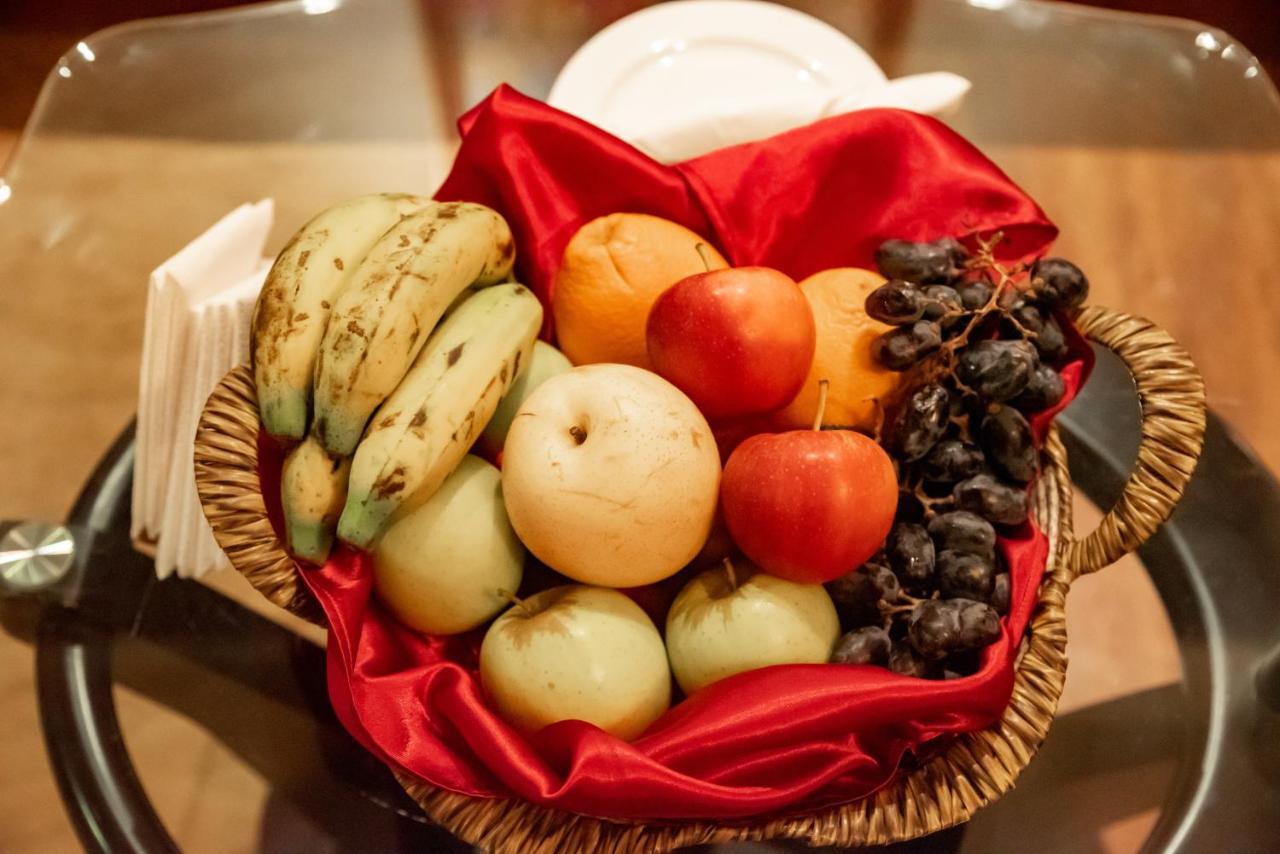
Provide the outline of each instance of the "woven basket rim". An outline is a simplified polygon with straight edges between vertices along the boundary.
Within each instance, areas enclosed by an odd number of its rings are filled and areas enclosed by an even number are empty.
[[[1086,334],[1117,351],[1133,370],[1145,411],[1154,399],[1165,405],[1144,420],[1144,445],[1152,459],[1140,461],[1121,501],[1095,533],[1079,543],[1072,540],[1071,487],[1064,448],[1054,426],[1043,449],[1045,465],[1032,493],[1035,516],[1050,545],[1038,598],[1015,669],[1013,693],[1001,718],[989,728],[961,734],[918,767],[897,774],[888,784],[867,798],[802,814],[751,822],[681,821],[654,823],[582,816],[514,799],[477,798],[443,790],[394,768],[398,781],[432,819],[463,840],[493,851],[585,850],[648,851],[735,840],[802,839],[813,845],[879,845],[915,838],[962,822],[1009,789],[1045,739],[1065,682],[1066,654],[1065,596],[1075,576],[1111,562],[1143,541],[1172,510],[1198,458],[1204,423],[1203,385],[1189,358],[1167,335],[1141,319],[1092,306],[1077,319]],[[215,537],[234,565],[269,601],[322,626],[323,612],[307,590],[267,518],[257,477],[258,420],[252,374],[246,365],[227,373],[207,402],[197,430],[194,459],[197,489]],[[1153,468],[1165,473],[1153,483],[1144,482]]]

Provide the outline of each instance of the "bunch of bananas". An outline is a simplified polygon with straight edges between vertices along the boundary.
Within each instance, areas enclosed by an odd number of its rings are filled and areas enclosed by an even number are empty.
[[[478,204],[437,202],[407,194],[373,194],[330,207],[301,228],[276,259],[255,308],[251,352],[260,413],[268,434],[296,444],[287,456],[282,475],[282,497],[289,551],[299,558],[320,564],[328,557],[334,535],[359,548],[369,549],[393,517],[430,497],[461,460],[489,420],[502,396],[526,369],[542,319],[542,305],[528,289],[510,282],[515,245],[508,224],[495,211]]]

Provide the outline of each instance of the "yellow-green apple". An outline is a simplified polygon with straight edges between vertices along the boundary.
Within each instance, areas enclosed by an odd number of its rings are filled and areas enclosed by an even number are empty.
[[[403,623],[428,634],[453,634],[473,629],[504,609],[520,585],[525,552],[507,519],[499,471],[479,457],[468,455],[430,498],[394,520],[373,552],[375,590],[383,602]]]
[[[841,631],[834,604],[821,584],[800,584],[764,573],[748,562],[726,563],[700,574],[687,584],[673,602],[666,621],[666,643],[672,670],[681,689],[688,693],[737,673],[773,665],[827,662]]]
[[[546,380],[571,369],[572,364],[559,350],[543,341],[536,341],[528,367],[502,398],[481,435],[485,446],[492,454],[501,451],[508,431],[517,411],[530,394]]]
[[[557,571],[577,581],[611,587],[636,587],[673,575],[699,552],[710,531],[717,501],[720,463],[710,426],[690,400],[666,380],[639,367],[593,363],[547,379],[523,404],[509,429],[503,456],[503,486],[507,509],[516,533],[533,554]]]
[[[556,721],[575,719],[588,722],[626,741],[636,737],[666,710],[670,701],[670,675],[665,650],[656,627],[639,606],[617,590],[581,585],[566,585],[545,590],[512,606],[495,621],[485,635],[480,652],[480,676],[484,690],[499,714],[520,731],[534,732]]]
[[[646,329],[647,352],[655,370],[685,392],[708,418],[717,419],[773,411],[788,404],[802,388],[814,359],[816,336],[814,316],[807,299],[794,280],[779,271],[764,267],[741,267],[706,271],[681,280],[659,295],[648,315]]]

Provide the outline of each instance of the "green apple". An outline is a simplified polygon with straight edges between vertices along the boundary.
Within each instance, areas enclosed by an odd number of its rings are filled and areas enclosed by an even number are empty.
[[[547,379],[570,370],[573,365],[558,349],[542,341],[536,341],[532,355],[526,370],[501,399],[493,415],[482,433],[483,440],[489,448],[495,451],[502,449],[510,426],[518,410],[528,396]]]
[[[499,470],[478,457],[469,454],[431,497],[393,521],[373,552],[375,590],[380,598],[402,622],[428,634],[455,634],[483,624],[506,607],[521,583],[525,553],[506,515]]]
[[[483,639],[480,655],[480,676],[485,692],[501,716],[519,730],[531,733],[562,719],[584,720],[626,741],[637,737],[669,707],[671,683],[666,654],[657,629],[640,607],[617,590],[581,585],[566,585],[545,590],[512,606],[493,623]]]
[[[821,584],[802,584],[768,575],[747,562],[726,563],[721,566],[704,572],[692,579],[676,596],[666,620],[666,643],[672,669],[679,686],[687,693],[737,673],[778,664],[826,663],[841,632],[834,604]]]

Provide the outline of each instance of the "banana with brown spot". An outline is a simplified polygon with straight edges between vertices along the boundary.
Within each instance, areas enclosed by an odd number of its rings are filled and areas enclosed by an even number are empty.
[[[402,220],[382,236],[359,266],[350,285],[340,295],[327,326],[316,366],[313,432],[332,454],[352,454],[373,412],[401,382],[431,332],[459,293],[470,286],[489,286],[508,279],[514,260],[513,236],[502,217],[485,206],[468,203],[436,203]]]
[[[355,452],[346,503],[337,527],[339,539],[361,548],[370,548],[390,521],[430,498],[480,435],[504,394],[528,366],[544,310],[535,296],[524,285],[508,284],[481,290],[458,307],[433,333],[401,383],[374,415],[370,427]]]
[[[315,362],[330,314],[339,293],[377,240],[403,217],[433,204],[429,198],[406,194],[382,193],[356,197],[323,211],[301,228],[281,251],[268,274],[256,304],[252,327],[251,355],[260,413],[269,434],[298,441],[306,432],[310,408]]]
[[[330,551],[337,522],[345,503],[351,457],[331,457],[314,437],[309,437],[291,450],[284,462],[281,480],[281,493],[288,549],[293,556],[317,564],[324,564]]]

